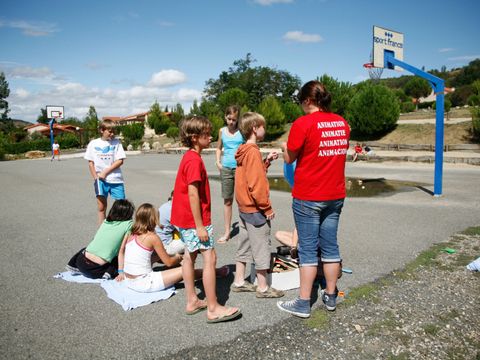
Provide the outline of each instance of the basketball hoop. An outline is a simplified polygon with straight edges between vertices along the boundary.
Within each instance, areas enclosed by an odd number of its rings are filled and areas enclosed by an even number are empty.
[[[367,69],[369,74],[370,79],[375,82],[378,82],[383,72],[383,68],[377,67],[374,66],[373,63],[369,62],[371,63],[366,63],[362,66]]]

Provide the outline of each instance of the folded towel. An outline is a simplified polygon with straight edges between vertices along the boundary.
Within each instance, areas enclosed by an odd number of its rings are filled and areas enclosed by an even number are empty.
[[[85,276],[78,272],[67,271],[56,274],[52,277],[57,278],[65,280],[70,282],[81,283],[100,283],[107,280],[103,279],[93,279],[85,277]]]
[[[480,257],[479,257],[466,266],[468,270],[475,271],[480,271]]]
[[[106,292],[108,297],[120,305],[126,311],[158,301],[167,299],[176,293],[174,286],[160,291],[145,293],[137,292],[128,288],[126,285],[126,281],[119,282],[111,280],[109,281],[102,281],[101,286]]]

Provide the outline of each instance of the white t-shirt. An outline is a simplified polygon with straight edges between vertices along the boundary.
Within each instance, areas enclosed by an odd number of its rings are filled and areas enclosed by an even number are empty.
[[[52,147],[52,148],[54,151],[59,149],[61,147],[59,146],[61,145],[57,144],[54,143]]]
[[[94,162],[95,170],[98,173],[111,166],[115,161],[127,158],[121,142],[117,139],[113,139],[110,141],[106,141],[98,138],[91,141],[88,145],[84,158]],[[123,183],[123,176],[120,168],[117,168],[107,175],[105,181],[109,183]]]

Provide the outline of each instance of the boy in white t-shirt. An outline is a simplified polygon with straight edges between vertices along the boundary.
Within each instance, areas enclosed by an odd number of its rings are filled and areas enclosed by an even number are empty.
[[[98,210],[98,224],[100,225],[105,219],[105,215],[107,207],[107,198],[109,193],[114,200],[125,199],[125,193],[123,177],[120,167],[123,163],[126,155],[120,140],[114,138],[114,123],[110,120],[103,120],[99,126],[101,137],[90,141],[88,145],[84,158],[89,161],[89,170],[94,180],[94,187],[97,200]]]

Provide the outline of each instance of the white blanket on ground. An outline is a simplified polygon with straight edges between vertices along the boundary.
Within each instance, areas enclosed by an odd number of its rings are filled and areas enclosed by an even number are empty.
[[[164,290],[148,293],[143,293],[137,292],[128,288],[125,281],[121,282],[118,282],[114,280],[96,279],[91,279],[86,277],[79,273],[74,273],[70,271],[66,271],[55,275],[54,278],[62,279],[70,282],[83,283],[92,283],[99,284],[106,292],[108,297],[120,305],[126,311],[158,301],[167,299],[175,293],[175,289],[173,286]]]

